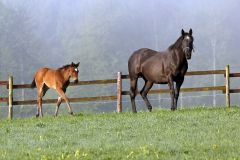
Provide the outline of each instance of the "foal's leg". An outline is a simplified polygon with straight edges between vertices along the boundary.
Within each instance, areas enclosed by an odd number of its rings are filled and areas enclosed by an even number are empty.
[[[141,91],[140,92],[141,95],[147,107],[150,112],[152,111],[152,106],[149,101],[147,97],[147,94],[152,87],[153,85],[154,84],[150,81],[145,80],[145,84]]]
[[[139,79],[130,79],[130,95],[132,107],[132,111],[133,113],[137,113],[136,107],[135,100],[137,89],[137,80]]]
[[[171,110],[175,110],[176,109],[174,105],[175,103],[175,96],[174,83],[172,77],[169,77],[169,81],[168,84],[170,89],[171,101]]]
[[[38,89],[38,95],[37,99],[38,105],[36,117],[39,117],[39,113],[41,118],[42,116],[43,118],[42,107],[42,102],[43,92],[43,88],[42,87]]]
[[[56,108],[55,112],[55,116],[57,116],[59,108],[61,104],[62,100],[61,96],[59,96],[58,99]],[[64,94],[66,91],[66,89],[63,89]]]
[[[62,99],[59,95],[56,108],[54,116],[57,116],[59,108],[61,104],[62,100]]]
[[[37,110],[36,117],[39,117],[40,107],[40,99],[38,95],[37,100]]]
[[[39,113],[41,117],[43,117],[42,106],[42,98],[46,93],[46,92],[49,88],[44,84],[43,84],[39,87],[38,92],[38,99],[37,97],[38,104],[38,108],[37,112],[36,117],[39,117]]]
[[[58,88],[56,89],[59,94],[61,97],[62,98],[64,99],[68,107],[69,111],[70,114],[73,115],[73,112],[68,99],[63,90],[61,89],[63,88]]]
[[[184,78],[181,78],[177,81],[176,82],[175,95],[175,102],[174,106],[175,104],[175,109],[177,109],[177,104],[180,90],[182,84],[184,80]]]

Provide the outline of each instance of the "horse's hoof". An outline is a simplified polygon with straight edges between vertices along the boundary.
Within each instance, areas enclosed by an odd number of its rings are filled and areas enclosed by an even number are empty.
[[[137,111],[132,111],[133,113],[137,113]]]
[[[73,114],[75,113],[71,112],[68,114],[75,115]]]
[[[36,118],[40,117],[39,116],[39,114],[36,114]]]
[[[148,108],[149,112],[152,112],[152,107],[150,107]]]
[[[175,108],[171,108],[172,111],[175,111],[177,109]]]

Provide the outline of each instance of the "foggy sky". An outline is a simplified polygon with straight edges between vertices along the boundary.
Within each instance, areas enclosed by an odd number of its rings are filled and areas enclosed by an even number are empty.
[[[5,43],[9,44],[5,50],[10,52],[12,57],[16,56],[12,65],[5,63],[7,55],[0,51],[0,67],[6,69],[0,70],[1,79],[7,78],[8,74],[14,74],[16,83],[29,83],[32,79],[35,70],[42,66],[46,66],[56,68],[68,63],[80,61],[80,80],[111,78],[115,77],[117,72],[120,71],[127,75],[127,62],[130,55],[136,50],[140,48],[149,48],[160,51],[165,49],[176,41],[180,34],[182,29],[188,31],[191,27],[193,31],[195,50],[189,64],[189,71],[194,70],[205,70],[214,69],[213,62],[215,52],[215,65],[216,69],[223,69],[229,63],[232,71],[240,71],[240,65],[238,61],[240,36],[239,13],[240,5],[240,1],[236,0],[186,0],[182,1],[176,0],[75,0],[47,0],[43,1],[35,0],[1,0],[0,2],[7,8],[22,14],[27,32],[31,33],[25,40],[22,36],[24,28],[18,28],[18,26],[11,28],[13,33],[20,36],[18,38],[14,37],[9,37]],[[201,77],[185,81],[184,86],[191,86],[194,79],[194,85],[212,84],[212,77],[205,78]],[[26,41],[26,46],[14,49],[17,43],[21,44]],[[28,71],[21,74],[21,68]],[[239,82],[235,81],[234,85],[239,87]],[[25,57],[22,60],[17,57]]]

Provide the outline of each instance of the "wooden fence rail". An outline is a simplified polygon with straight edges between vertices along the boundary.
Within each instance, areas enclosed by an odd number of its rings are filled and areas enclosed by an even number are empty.
[[[80,81],[77,83],[70,83],[70,86],[89,85],[99,85],[116,84],[116,95],[102,96],[91,97],[73,98],[69,98],[70,102],[79,102],[100,101],[105,101],[112,100],[117,101],[117,109],[116,109],[118,113],[122,112],[122,96],[125,95],[129,95],[129,91],[126,91],[122,90],[122,80],[127,79],[129,79],[129,75],[124,75],[123,76],[121,72],[118,72],[117,77],[116,79],[97,80],[85,81]],[[191,88],[181,88],[181,92],[193,92],[220,91],[226,95],[226,106],[230,108],[230,93],[240,93],[240,89],[230,89],[230,77],[240,77],[240,73],[230,73],[229,68],[230,67],[226,65],[225,70],[219,70],[197,71],[191,71],[186,73],[186,76],[194,76],[213,75],[215,74],[222,75],[225,80],[225,84],[220,86],[197,87]],[[4,86],[8,89],[9,93],[8,97],[0,97],[0,102],[4,102],[8,103],[9,107],[9,111],[8,118],[11,119],[13,118],[13,105],[32,105],[37,103],[37,101],[35,100],[22,100],[14,101],[13,96],[13,90],[16,89],[27,89],[31,88],[31,84],[13,84],[13,78],[14,77],[10,76],[8,81],[0,81],[0,86]],[[167,89],[157,89],[155,90],[150,90],[149,94],[157,94],[167,93],[171,92]],[[45,99],[42,103],[48,104],[57,102],[57,99]]]

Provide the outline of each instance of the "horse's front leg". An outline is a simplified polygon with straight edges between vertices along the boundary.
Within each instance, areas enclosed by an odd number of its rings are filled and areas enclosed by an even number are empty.
[[[176,109],[175,106],[176,102],[175,104],[175,94],[174,85],[173,78],[171,77],[169,77],[169,82],[168,83],[170,91],[171,101],[171,110],[175,110]]]
[[[179,96],[180,89],[184,80],[184,78],[182,78],[177,81],[176,82],[175,96],[175,104],[174,105],[176,110],[177,108],[177,104]]]
[[[61,97],[64,99],[68,107],[69,113],[69,114],[73,115],[73,113],[72,109],[70,105],[70,103],[68,99],[63,90],[64,89],[58,88],[56,89],[60,96]]]
[[[57,104],[54,116],[56,117],[58,114],[59,108],[61,104],[62,100],[62,99],[59,95],[57,102]]]
[[[63,97],[59,96],[57,102],[57,104],[54,116],[56,117],[58,114],[59,108],[62,102],[62,98]],[[66,88],[63,88],[63,92],[65,93],[66,92]]]

